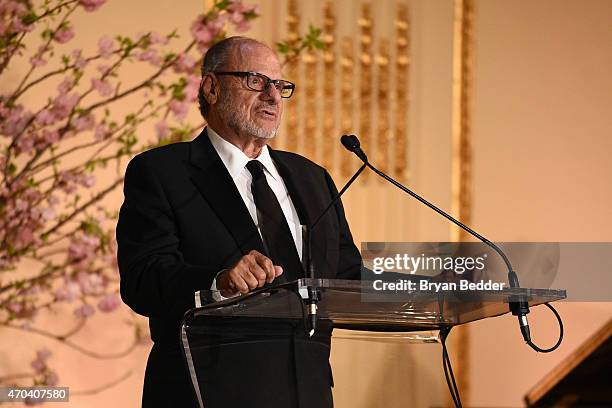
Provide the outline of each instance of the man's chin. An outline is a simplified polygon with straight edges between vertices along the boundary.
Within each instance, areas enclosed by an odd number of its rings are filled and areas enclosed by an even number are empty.
[[[274,138],[276,136],[278,128],[270,129],[260,128],[262,127],[255,129],[250,129],[252,130],[251,134],[255,137],[261,139],[269,140]]]

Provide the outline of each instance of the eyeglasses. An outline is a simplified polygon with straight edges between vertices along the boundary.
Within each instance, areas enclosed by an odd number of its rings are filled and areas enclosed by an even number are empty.
[[[287,98],[291,97],[295,89],[295,84],[288,81],[279,79],[273,80],[265,75],[255,72],[213,72],[217,75],[228,75],[247,78],[247,86],[252,90],[262,92],[266,90],[271,83],[280,94],[281,98]]]

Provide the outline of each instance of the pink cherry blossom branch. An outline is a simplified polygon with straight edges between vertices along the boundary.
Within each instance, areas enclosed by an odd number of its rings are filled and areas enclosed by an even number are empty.
[[[121,125],[109,133],[109,138],[105,140],[98,140],[91,142],[89,142],[74,146],[56,154],[54,157],[49,159],[34,166],[30,170],[30,177],[46,167],[50,164],[60,158],[76,151],[93,146],[105,141],[104,148],[108,147],[111,143],[117,141],[111,137],[126,127],[130,122],[125,120]],[[135,125],[139,124],[151,117],[161,108],[161,106],[157,107],[154,111],[139,120],[138,117],[146,108],[148,104],[144,104],[135,114],[136,118],[134,119],[132,128],[136,127]],[[78,165],[67,171],[82,167],[82,165]],[[110,156],[107,158],[112,158],[117,156]],[[93,157],[89,159],[89,161],[93,160]],[[99,149],[96,154],[100,153]]]
[[[73,7],[69,8],[67,13],[63,16],[60,22],[50,35],[43,47],[38,50],[43,50],[36,52],[41,56],[47,51],[50,44],[53,40],[55,36],[58,32],[63,26],[63,25],[67,20],[70,15],[75,11],[78,6],[77,2]],[[31,75],[33,71],[37,68],[36,64],[32,64],[29,70],[17,87],[17,92],[25,84]]]
[[[28,32],[21,32],[20,37],[12,48],[12,50],[6,53],[3,60],[0,64],[0,75],[1,75],[10,62],[10,61],[20,47],[21,43]],[[52,8],[47,10],[42,14],[35,19],[30,25],[34,25],[42,20],[47,17],[54,14],[56,11],[61,9],[68,5],[76,2],[79,0],[70,0],[59,4]]]
[[[31,326],[25,327],[10,323],[2,323],[0,326],[30,333],[34,333],[57,341],[83,354],[96,359],[118,359],[128,355],[138,346],[139,342],[136,336],[133,341],[128,347],[121,351],[113,353],[99,353],[85,348],[76,343],[65,338],[61,335],[57,335],[47,331]]]
[[[21,90],[17,89],[14,92],[9,98],[8,100],[13,103],[28,90],[34,86],[50,78],[55,76],[69,71],[77,67],[77,64],[73,63],[62,68],[54,70],[42,75],[34,80],[25,85]],[[97,60],[101,58],[101,54],[97,54],[97,55],[85,58],[83,59],[87,63]],[[116,50],[112,53],[117,54],[123,51],[120,50]]]
[[[81,110],[81,115],[86,115],[97,109],[140,90],[149,85],[176,62],[179,58],[178,55],[169,60],[158,69],[155,73],[145,80],[138,84],[105,100],[100,101],[89,106]],[[31,167],[40,157],[46,149],[46,148],[38,150],[14,179],[17,179],[27,173]],[[60,133],[64,133],[68,131],[72,118],[78,105],[78,103],[73,107],[65,125],[60,129]],[[185,49],[182,53],[187,53],[195,45],[195,41],[192,41]],[[92,88],[91,88],[81,96],[79,100],[82,100],[84,96],[92,91]],[[5,166],[5,171],[8,164],[8,160]]]
[[[108,187],[98,193],[88,201],[70,214],[66,218],[59,222],[51,228],[40,235],[42,236],[48,236],[57,230],[62,226],[71,220],[77,215],[93,204],[101,199],[113,190],[123,182],[123,177],[121,177],[116,180]]]
[[[84,113],[89,113],[94,110],[131,94],[143,88],[148,86],[169,68],[178,60],[180,54],[176,54],[178,55],[169,60],[165,63],[151,76],[147,79],[136,85],[112,97],[102,101],[93,104],[88,107],[83,109]],[[185,49],[182,53],[186,53],[196,44],[193,40]]]

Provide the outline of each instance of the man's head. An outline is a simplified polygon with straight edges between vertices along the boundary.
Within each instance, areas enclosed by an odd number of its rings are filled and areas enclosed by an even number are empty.
[[[218,43],[209,49],[204,59],[199,97],[200,111],[211,127],[224,136],[235,140],[260,139],[269,139],[275,136],[280,123],[282,112],[282,102],[279,84],[269,83],[268,79],[275,80],[281,78],[281,68],[276,54],[267,46],[255,40],[243,37],[231,37]],[[250,74],[246,73],[257,73],[264,76]]]

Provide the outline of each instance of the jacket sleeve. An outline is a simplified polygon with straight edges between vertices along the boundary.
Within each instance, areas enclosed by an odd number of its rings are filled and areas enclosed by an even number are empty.
[[[335,205],[335,211],[337,216],[339,227],[339,254],[338,269],[336,279],[361,279],[362,260],[361,255],[354,242],[345,214],[341,200],[338,200]],[[332,197],[335,197],[338,193],[337,189],[329,173],[325,170],[325,178]]]
[[[124,183],[124,201],[120,210],[116,233],[118,248],[118,263],[120,274],[120,291],[123,301],[136,312],[147,317],[159,317],[170,314],[174,315],[183,313],[194,306],[194,294],[198,289],[209,289],[216,272],[203,266],[191,265],[185,262],[179,248],[179,239],[171,205],[154,168],[140,155],[132,159],[127,166]]]

